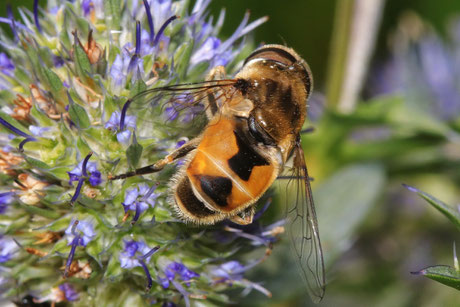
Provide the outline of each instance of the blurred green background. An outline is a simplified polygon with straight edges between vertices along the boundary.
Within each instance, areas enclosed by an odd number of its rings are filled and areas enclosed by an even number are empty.
[[[460,306],[460,292],[425,278],[409,273],[436,264],[453,265],[452,245],[455,240],[460,243],[458,230],[444,217],[415,194],[403,188],[402,183],[413,185],[453,205],[459,203],[460,163],[460,149],[458,145],[459,115],[447,120],[422,111],[418,114],[417,100],[410,107],[408,95],[388,95],[383,98],[367,91],[367,81],[362,89],[369,99],[361,99],[354,111],[344,115],[326,103],[328,109],[313,125],[316,129],[314,133],[302,137],[311,176],[315,178],[313,185],[327,269],[328,284],[325,297],[319,306]],[[324,94],[327,89],[328,72],[335,73],[330,54],[338,1],[280,0],[250,1],[236,0],[214,0],[211,4],[211,13],[216,17],[222,7],[226,8],[227,15],[223,30],[224,35],[230,35],[238,25],[246,10],[251,11],[251,20],[268,15],[270,20],[255,31],[255,42],[276,43],[285,44],[293,48],[307,60],[313,71],[316,92]],[[448,35],[448,25],[460,12],[460,1],[444,0],[420,0],[404,1],[390,0],[385,3],[380,26],[376,36],[376,43],[366,80],[373,79],[373,67],[391,57],[392,51],[388,42],[406,12],[413,12],[444,40]],[[259,293],[251,293],[243,302],[248,306],[304,306],[310,303],[288,252],[289,248],[285,241],[276,245],[272,256],[260,267],[253,270],[251,280],[264,281],[263,285],[274,293],[270,300]],[[10,2],[13,8],[18,5],[32,7],[33,0]],[[357,141],[352,135],[371,132],[370,139]],[[381,129],[387,129],[386,138],[375,137],[372,132]],[[5,6],[0,4],[0,16],[6,16]],[[456,78],[456,84],[459,89],[460,78]],[[460,54],[460,48],[452,50]],[[431,104],[428,97],[424,102]]]

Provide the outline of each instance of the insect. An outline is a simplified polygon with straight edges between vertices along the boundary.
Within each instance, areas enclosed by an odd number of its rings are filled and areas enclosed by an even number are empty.
[[[112,180],[156,172],[178,159],[185,157],[185,162],[172,179],[170,201],[178,216],[185,221],[197,224],[214,224],[225,219],[241,224],[251,224],[254,215],[256,202],[285,170],[288,163],[292,164],[289,185],[296,193],[289,193],[287,212],[290,222],[289,233],[300,270],[312,299],[317,302],[324,296],[325,286],[324,266],[316,216],[303,149],[301,145],[300,132],[306,118],[307,99],[312,90],[312,77],[308,64],[293,50],[281,45],[265,45],[248,56],[242,68],[233,79],[226,79],[224,67],[213,68],[205,82],[200,83],[176,85],[148,90],[135,96],[132,100],[141,100],[150,95],[171,95],[170,101],[185,101],[181,107],[185,108],[203,103],[209,122],[202,133],[154,164],[123,174],[111,177]]]

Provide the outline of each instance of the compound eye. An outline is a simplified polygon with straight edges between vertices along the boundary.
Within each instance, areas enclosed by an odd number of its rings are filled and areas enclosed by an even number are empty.
[[[248,126],[250,135],[254,138],[256,142],[261,143],[268,146],[272,145],[276,145],[275,140],[258,124],[253,115],[250,115],[248,119]]]

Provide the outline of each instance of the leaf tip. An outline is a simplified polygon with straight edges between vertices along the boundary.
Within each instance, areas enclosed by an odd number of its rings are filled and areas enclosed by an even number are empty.
[[[424,276],[422,275],[426,275],[426,270],[420,270],[422,271],[409,272],[413,275],[420,276],[420,275]]]
[[[401,185],[407,189],[412,192],[419,193],[420,191],[416,188],[411,186],[404,183]]]

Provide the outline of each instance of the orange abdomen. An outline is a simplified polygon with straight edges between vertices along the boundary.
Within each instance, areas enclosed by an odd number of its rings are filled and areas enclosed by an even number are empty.
[[[203,200],[210,205],[217,211],[228,213],[238,209],[242,210],[251,204],[261,196],[273,182],[278,174],[278,170],[270,160],[257,152],[235,121],[222,116],[209,124],[203,134],[202,141],[198,147],[195,155],[189,164],[186,172],[197,197]]]

